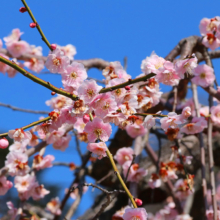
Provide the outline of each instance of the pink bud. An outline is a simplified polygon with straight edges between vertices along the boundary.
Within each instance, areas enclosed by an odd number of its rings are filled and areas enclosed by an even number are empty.
[[[90,120],[89,114],[85,114],[83,117],[83,121],[84,123],[88,123]]]
[[[136,202],[137,206],[141,206],[143,204],[142,200],[141,200],[137,198],[135,198],[135,204]]]
[[[32,24],[31,22],[29,26],[32,28],[34,28],[38,25],[36,23],[32,22]]]
[[[57,45],[55,44],[51,44],[51,49],[54,50],[56,49]]]
[[[95,117],[96,116],[94,111],[92,111],[92,116]]]
[[[1,140],[0,138],[0,148],[3,149],[7,148],[9,145],[9,143],[7,139],[6,138],[2,138]]]
[[[27,11],[28,10],[24,7],[22,7],[18,10],[22,13],[23,13]]]
[[[57,93],[53,91],[52,90],[51,95],[55,95]]]
[[[130,90],[130,86],[126,86],[124,87],[126,90]]]

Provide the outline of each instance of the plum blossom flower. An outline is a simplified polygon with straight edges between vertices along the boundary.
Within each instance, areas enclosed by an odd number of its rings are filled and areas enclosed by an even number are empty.
[[[148,184],[152,189],[157,188],[161,186],[161,180],[159,176],[157,174],[153,173],[151,176],[151,177],[148,182]]]
[[[46,140],[48,144],[53,144],[54,149],[58,149],[62,151],[66,151],[65,150],[69,145],[70,139],[71,141],[71,136],[69,134],[65,134],[66,132],[64,128],[62,127],[57,130],[55,130],[52,132],[47,134],[47,136]]]
[[[5,176],[1,176],[0,179],[0,194],[1,196],[6,194],[9,189],[12,188],[13,184],[10,180],[9,182]]]
[[[30,168],[29,169],[28,162],[28,156],[22,152],[18,151],[11,151],[6,157],[5,166],[10,170],[8,171],[11,176],[20,175],[24,175],[28,173]]]
[[[219,27],[220,21],[219,17],[216,17],[211,19],[205,18],[203,18],[200,22],[199,28],[200,30],[201,35],[205,36],[208,33],[213,33],[215,31],[216,33],[217,29],[218,25]]]
[[[28,61],[24,62],[24,66],[33,71],[37,73],[41,72],[42,69],[43,71],[44,65],[44,61],[33,57],[34,58],[32,58]]]
[[[202,132],[205,129],[203,128],[207,128],[207,122],[204,117],[194,117],[191,122],[192,123],[189,123],[183,126],[180,130],[181,133],[190,134],[194,134]]]
[[[37,170],[48,168],[53,166],[52,163],[53,160],[54,162],[55,158],[53,155],[47,155],[44,157],[38,154],[39,155],[34,156],[33,165],[32,167]]]
[[[34,201],[35,200],[39,200],[45,197],[45,195],[49,194],[51,192],[47,190],[44,188],[44,185],[40,185],[36,186],[34,189],[33,187],[31,195]]]
[[[135,124],[130,124],[126,126],[126,130],[129,136],[133,137],[131,138],[136,138],[138,136],[144,136],[142,135],[146,134],[147,130],[143,125],[144,124],[140,124],[134,123]]]
[[[21,30],[17,28],[18,29],[13,29],[12,32],[12,34],[8,36],[3,38],[3,40],[7,43],[14,42],[12,41],[17,41],[21,38],[19,37],[24,33],[19,31]]]
[[[48,70],[53,73],[62,73],[66,72],[66,68],[69,64],[70,62],[68,57],[63,55],[65,54],[58,48],[50,52],[50,54],[49,54],[46,62],[45,65]]]
[[[77,118],[77,120],[75,124],[74,125],[74,129],[76,129],[78,133],[82,133],[83,132],[86,125],[83,120],[82,118]]]
[[[114,157],[115,160],[121,165],[122,165],[127,161],[132,161],[134,152],[132,148],[128,147],[124,147],[122,148],[121,148],[117,151],[115,156]]]
[[[160,57],[153,52],[152,53],[150,56],[151,57],[145,57],[147,58],[143,60],[141,65],[141,69],[146,75],[152,73],[158,74],[157,73],[159,72],[159,68],[163,67],[164,62],[165,62],[164,58]]]
[[[212,106],[211,109],[211,118],[214,124],[216,125],[220,125],[220,105],[216,105],[218,106]]]
[[[116,112],[117,108],[117,104],[115,100],[115,97],[110,93],[106,93],[98,95],[97,96],[90,105],[94,110],[96,115],[102,118],[106,116],[108,114],[112,112]]]
[[[54,97],[49,100],[46,101],[46,105],[51,107],[52,109],[56,110],[60,110],[65,107],[70,105],[74,102],[71,99],[61,95],[57,95],[57,97]]]
[[[66,68],[66,72],[62,73],[62,82],[64,86],[73,87],[73,89],[74,89],[78,88],[83,81],[88,77],[87,74],[85,67],[80,63],[76,62],[72,62],[70,66],[69,64]]]
[[[123,215],[123,219],[126,220],[147,220],[147,213],[145,209],[143,208],[127,208],[126,210],[125,208],[125,213]]]
[[[16,58],[21,56],[22,55],[26,53],[30,50],[30,46],[26,41],[22,41],[23,40],[19,41],[13,41],[9,43],[6,43],[7,49],[12,56]]]
[[[143,124],[145,128],[150,129],[154,126],[155,126],[155,122],[156,118],[151,115],[147,115],[144,120]]]
[[[197,62],[198,60],[196,56],[194,55],[196,54],[192,54],[192,56],[184,58],[183,60],[178,60],[175,64],[175,68],[176,72],[182,80],[183,78],[184,80],[184,75],[186,71],[188,74],[192,74],[192,70],[197,66]]]
[[[88,150],[97,156],[98,159],[102,159],[102,158],[107,156],[106,153],[107,147],[105,143],[104,142],[101,142],[97,143],[89,143],[87,146],[87,150]]]
[[[194,190],[190,190],[188,184],[189,186],[187,178],[186,180],[182,179],[181,179],[177,180],[177,181],[174,186],[174,189],[175,193],[180,200],[184,200],[185,199],[194,192],[192,191]]]
[[[24,197],[22,198],[28,199],[31,195],[33,188],[34,188],[39,184],[36,181],[36,177],[34,176],[30,176],[32,175],[28,174],[24,176],[16,176],[14,180],[15,186],[13,187],[17,188],[18,191],[20,195],[18,196]]]
[[[102,86],[98,86],[95,80],[85,80],[80,86],[77,91],[78,91],[78,94],[80,98],[81,99],[87,104],[91,102],[96,96],[102,88]]]
[[[115,112],[107,114],[103,120],[104,123],[112,123],[116,125],[117,126],[121,125],[119,124],[126,120],[126,116],[124,114],[116,112],[114,113]]]
[[[193,71],[194,77],[192,78],[192,82],[202,87],[206,87],[211,86],[215,79],[214,71],[213,68],[205,64],[201,65],[198,65]]]
[[[61,213],[61,211],[59,207],[60,207],[60,202],[58,197],[52,199],[51,200],[49,203],[47,203],[46,209],[52,213],[56,215],[60,215]]]
[[[173,129],[177,128],[179,124],[183,124],[182,123],[180,115],[178,115],[174,112],[169,112],[167,116],[168,117],[165,117],[160,120],[161,124],[161,128],[165,131],[167,131],[168,128],[172,128]]]
[[[119,210],[112,216],[112,220],[123,220],[123,217],[122,219],[124,212],[125,214],[125,209],[130,208],[132,207],[129,206],[125,206],[127,207],[124,207]]]
[[[110,136],[112,131],[111,126],[111,125],[107,123],[103,123],[103,122],[100,118],[96,117],[93,121],[88,122],[85,127],[84,132],[86,132],[88,135],[88,141],[93,143],[97,140],[100,140],[104,142],[108,141],[108,140]]]
[[[188,106],[184,108],[183,109],[180,117],[183,119],[183,124],[187,118],[188,119],[191,115],[191,108]]]
[[[77,54],[75,46],[74,46],[70,44],[69,44],[65,46],[58,46],[58,47],[62,52],[63,50],[64,55],[68,57],[70,60],[73,60],[75,55]]]
[[[142,168],[141,167],[140,169],[138,164],[135,164],[131,165],[132,161],[127,161],[123,164],[122,169],[123,167],[123,173],[126,178],[126,176],[129,168],[130,166],[130,170],[128,174],[128,181],[135,182],[139,182],[143,177],[147,175],[148,171]]]
[[[200,116],[204,117],[208,117],[209,115],[209,107],[207,106],[206,106],[199,108],[199,110]]]
[[[9,201],[6,203],[9,210],[8,211],[8,215],[9,215],[11,220],[14,220],[16,218],[17,212],[17,207],[16,209],[11,201]]]
[[[202,43],[203,45],[211,49],[212,50],[214,50],[220,46],[220,39],[215,36],[215,35],[211,33],[207,33],[205,37],[203,38]]]
[[[169,85],[174,86],[178,84],[180,79],[180,77],[176,72],[174,66],[174,64],[173,63],[169,61],[165,61],[163,65],[164,66],[158,69],[158,74],[154,77],[158,80],[159,84],[160,82],[166,85]]]
[[[3,149],[7,148],[9,145],[9,143],[7,139],[5,138],[1,138],[0,141],[0,148]]]
[[[27,148],[26,149],[27,145],[28,142],[22,141],[23,142],[19,142],[15,141],[11,146],[10,144],[9,151],[19,152],[23,152],[22,153],[26,152]]]
[[[74,184],[73,183],[74,191],[70,193],[70,197],[75,200],[77,197],[79,193],[79,189],[77,188],[78,184],[76,184],[78,183]],[[87,186],[83,186],[82,188],[83,190],[83,194],[87,192],[88,188]],[[69,190],[67,187],[65,190],[65,194],[67,194]]]
[[[25,132],[24,131],[21,127],[20,129],[10,130],[8,132],[8,136],[16,141],[20,141],[19,142],[26,140],[31,140],[32,135],[31,134],[29,131]]]

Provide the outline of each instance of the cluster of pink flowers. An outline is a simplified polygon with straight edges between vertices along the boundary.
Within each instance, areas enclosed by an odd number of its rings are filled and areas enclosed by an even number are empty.
[[[203,18],[200,23],[199,27],[201,35],[205,36],[204,37],[202,42],[204,45],[212,50],[214,50],[220,46],[220,17],[216,16],[216,17],[210,19],[208,18]]]

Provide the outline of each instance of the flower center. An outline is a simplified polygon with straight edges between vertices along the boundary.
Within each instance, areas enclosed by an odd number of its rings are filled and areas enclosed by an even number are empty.
[[[132,220],[141,220],[139,216],[134,216],[133,215]]]
[[[206,78],[206,74],[205,73],[201,73],[200,76],[201,79],[205,79]]]
[[[193,125],[195,124],[189,123],[191,124],[187,124],[186,126],[189,131],[191,131],[193,129]]]
[[[54,58],[56,59],[52,59],[54,60],[52,61],[54,65],[59,66],[61,65],[61,59],[59,58]]]
[[[78,78],[77,77],[77,73],[75,72],[73,72],[69,75],[74,79]]]
[[[20,184],[23,186],[27,186],[28,185],[26,181],[25,181]]]
[[[91,98],[94,94],[94,91],[90,89],[89,90],[88,88],[87,93]]]
[[[103,107],[104,110],[108,109],[110,106],[109,102],[106,102],[106,103]]]
[[[121,89],[117,89],[115,92],[115,93],[118,97],[121,93]]]
[[[96,129],[94,132],[98,138],[99,138],[102,133],[102,130],[100,129]]]
[[[220,113],[219,111],[216,115],[216,117],[220,118]]]

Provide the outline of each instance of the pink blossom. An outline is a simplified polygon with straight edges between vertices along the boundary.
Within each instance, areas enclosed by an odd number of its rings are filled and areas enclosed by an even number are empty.
[[[55,158],[53,155],[48,155],[44,157],[38,154],[39,155],[34,156],[33,165],[32,167],[37,170],[48,168],[53,166],[52,163],[53,160],[54,162]]]
[[[9,210],[8,211],[8,215],[10,216],[10,220],[14,220],[16,218],[17,212],[17,207],[16,209],[11,201],[9,201],[6,203]]]
[[[209,33],[203,38],[202,43],[203,45],[211,49],[212,50],[214,50],[220,46],[220,39],[219,39],[213,34]]]
[[[127,161],[123,164],[122,169],[123,167],[123,173],[125,177],[126,177],[129,167],[130,167],[130,170],[128,176],[128,181],[135,182],[139,182],[143,177],[147,175],[148,171],[142,168],[139,168],[139,165],[137,164],[130,165],[132,161]],[[131,167],[129,166],[131,165]]]
[[[206,87],[211,86],[215,79],[214,71],[213,68],[212,68],[209,66],[205,64],[201,65],[198,65],[193,71],[194,77],[192,78],[192,82],[202,87]]]
[[[143,73],[148,74],[153,73],[157,74],[159,72],[159,68],[163,67],[164,62],[165,62],[164,58],[157,56],[153,51],[150,57],[145,57],[147,58],[143,60],[141,66],[141,71],[142,69]]]
[[[2,73],[6,73],[8,71],[9,67],[8,65],[2,62],[0,62],[0,72]],[[5,55],[0,53],[0,56],[4,58],[9,59],[9,57]]]
[[[189,123],[183,126],[180,130],[182,133],[189,134],[194,134],[202,132],[205,129],[203,128],[207,128],[207,122],[204,117],[194,117],[191,122],[192,123]]]
[[[30,50],[30,46],[26,41],[22,41],[23,40],[19,41],[15,41],[8,43],[6,43],[7,49],[12,56],[16,58],[21,56],[22,55],[26,53]]]
[[[186,107],[190,107],[191,108],[191,112],[192,116],[196,116],[195,107],[194,101],[193,98],[191,98],[189,99],[177,106],[177,109],[182,109]],[[201,107],[199,103],[199,109]]]
[[[75,188],[73,192],[70,193],[70,197],[75,200],[79,194],[79,192],[78,188]],[[83,194],[87,192],[88,188],[87,186],[83,186]],[[65,190],[65,194],[67,194],[69,190],[67,187]],[[72,185],[74,185],[74,187],[76,187],[79,185],[77,183]]]
[[[49,100],[46,101],[46,105],[51,107],[51,108],[56,110],[60,110],[65,107],[72,104],[74,102],[71,99],[61,95],[57,95],[57,97],[54,97]]]
[[[143,125],[144,124],[139,124],[133,123],[135,124],[131,124],[126,126],[126,130],[129,136],[133,138],[136,138],[138,136],[144,136],[142,135],[146,134],[147,130]]]
[[[126,120],[126,116],[124,114],[116,112],[117,113],[111,113],[107,114],[103,120],[104,123],[113,123],[117,126],[119,126],[119,124]]]
[[[140,92],[142,93],[137,94],[137,100],[138,104],[136,108],[137,109],[139,109],[151,102],[152,102],[152,98],[147,96],[146,93]],[[134,95],[133,98],[134,100]]]
[[[0,194],[1,196],[6,194],[9,189],[12,188],[13,184],[10,180],[9,182],[5,176],[0,176]]]
[[[115,100],[115,97],[110,94],[112,93],[103,93],[105,94],[101,94],[96,97],[91,104],[95,112],[95,114],[102,118],[106,116],[108,114],[112,112],[116,112],[117,108],[117,104]]]
[[[155,126],[155,122],[156,118],[155,118],[151,115],[147,115],[144,120],[143,124],[145,128],[150,129],[154,126]]]
[[[209,115],[209,107],[207,106],[206,106],[199,108],[199,110],[200,116],[204,117],[208,117]]]
[[[69,44],[65,46],[58,46],[58,47],[64,54],[66,56],[71,60],[73,60],[75,55],[77,54],[75,46],[74,46],[70,44]]]
[[[73,116],[81,117],[85,114],[88,113],[89,108],[87,104],[85,104],[85,101],[81,99],[80,99],[76,101],[75,100],[72,107],[71,114]]]
[[[24,62],[24,66],[33,71],[38,73],[41,72],[41,71],[44,67],[44,61],[36,58],[32,58],[28,61]]]
[[[121,165],[122,165],[127,161],[132,161],[134,152],[132,148],[128,147],[124,147],[122,148],[121,148],[117,151],[115,156],[114,157],[115,160]]]
[[[60,215],[61,213],[60,206],[60,202],[58,197],[52,199],[51,200],[49,203],[47,203],[46,209],[52,213],[56,215]]]
[[[31,196],[32,190],[39,184],[36,181],[36,177],[34,176],[30,176],[32,175],[28,174],[24,176],[16,176],[14,180],[15,185],[15,189],[16,187],[20,195],[18,196],[20,196],[26,200]]]
[[[10,144],[9,151],[22,152],[22,153],[26,152],[27,149],[26,149],[28,142],[27,141],[25,142],[26,141],[19,142],[15,141],[11,146]]]
[[[74,129],[76,129],[78,133],[82,133],[83,132],[86,125],[83,120],[82,118],[77,118],[77,120],[75,124],[74,125]]]
[[[33,187],[31,195],[34,201],[35,200],[39,200],[45,197],[45,195],[49,194],[51,192],[47,190],[44,188],[44,185],[40,185],[36,186],[34,189]]]
[[[197,66],[197,62],[198,60],[196,56],[194,55],[196,54],[192,54],[192,56],[188,58],[187,56],[186,58],[182,60],[178,60],[175,64],[175,68],[176,72],[182,80],[183,78],[184,80],[184,75],[185,73],[192,74],[192,70]]]
[[[95,157],[97,154],[98,159],[102,159],[102,158],[107,156],[106,153],[107,147],[105,143],[104,142],[100,142],[98,143],[89,143],[87,146],[87,150],[88,150],[94,154],[95,154]]]
[[[181,117],[174,112],[169,112],[167,116],[168,117],[165,117],[160,120],[161,124],[161,128],[165,131],[167,131],[168,128],[172,128],[173,129],[178,128],[178,125],[181,124],[182,124]]]
[[[102,88],[102,86],[98,86],[95,80],[85,80],[78,89],[78,94],[80,98],[81,99],[87,104],[91,102],[99,92]]]
[[[69,64],[66,68],[66,72],[62,73],[62,84],[63,82],[64,86],[73,87],[74,89],[78,88],[83,81],[88,77],[87,74],[85,67],[80,63],[76,62],[72,62],[70,66]]]
[[[48,70],[53,73],[62,73],[66,72],[66,68],[69,64],[70,62],[68,57],[63,55],[65,54],[58,48],[50,52],[50,54],[49,54],[46,62],[45,65]]]
[[[174,190],[177,197],[181,200],[185,200],[188,196],[192,194],[194,190],[190,190],[188,186],[189,184],[188,185],[188,180],[179,179],[179,181],[178,179],[174,186]]]
[[[125,214],[125,209],[130,208],[132,207],[129,206],[125,206],[127,207],[124,207],[119,210],[112,216],[112,220],[123,220],[123,217],[122,219],[124,212]]]
[[[83,121],[85,124],[89,122],[90,121],[90,117],[89,114],[85,114],[83,117]]]
[[[126,210],[125,208],[125,213],[123,215],[123,219],[126,220],[147,220],[147,213],[145,209],[143,208],[127,208]]]
[[[28,173],[30,168],[29,169],[28,162],[28,156],[22,152],[18,151],[11,151],[6,157],[5,166],[9,169],[8,171],[11,176],[20,175],[24,175]]]
[[[156,174],[152,174],[151,177],[148,182],[149,187],[153,189],[156,188],[160,187],[161,186],[161,182],[162,182],[158,175]]]
[[[220,125],[220,105],[215,106],[211,107],[211,118],[214,124],[216,125]]]
[[[127,80],[131,78],[131,76],[127,74],[123,67],[122,66],[120,62],[116,61],[114,62],[110,62],[109,66],[108,66],[104,69],[102,73],[103,75],[104,77],[105,75],[106,80],[106,84],[108,84],[110,80],[117,78],[122,78],[127,81]]]
[[[165,61],[163,65],[163,67],[159,68],[158,71],[157,75],[154,77],[158,80],[159,84],[160,82],[166,85],[170,85],[173,86],[178,84],[180,79],[179,75],[177,75],[177,74],[174,67],[173,63],[169,61]]]
[[[186,119],[188,119],[191,115],[191,108],[188,106],[186,107],[182,110],[181,117],[183,120],[184,123]]]
[[[7,139],[5,138],[1,138],[0,141],[0,148],[3,149],[7,148],[9,145],[9,143]]]
[[[12,32],[12,34],[7,37],[4,37],[3,39],[6,43],[10,43],[16,41],[17,41],[21,38],[19,37],[24,33],[19,31],[21,30],[17,29],[13,29]]]
[[[10,130],[8,132],[8,136],[16,141],[20,141],[19,142],[26,140],[31,140],[32,135],[31,134],[29,131],[25,132],[24,131],[21,127],[20,129]]]
[[[65,134],[65,130],[62,127],[57,130],[58,131],[54,130],[53,132],[47,134],[47,138],[46,140],[48,144],[53,144],[54,149],[58,149],[62,151],[66,151],[65,150],[69,145],[70,139],[71,141],[71,136],[69,134]]]
[[[217,31],[217,27],[218,27],[220,22],[219,21],[219,17],[216,17],[211,19],[205,18],[203,18],[200,22],[199,28],[200,30],[201,35],[203,35],[203,36],[207,34],[208,33],[214,33],[212,32]]]
[[[107,123],[103,123],[103,122],[100,118],[96,117],[93,121],[88,122],[85,127],[84,132],[88,133],[88,138],[89,142],[93,142],[93,144],[96,140],[100,140],[104,142],[108,141],[108,140],[110,136],[112,131],[111,126],[111,125]]]

